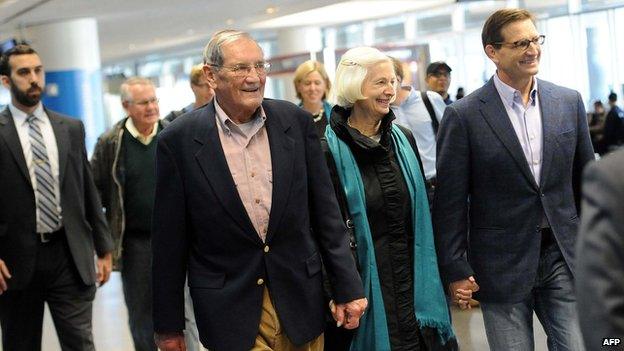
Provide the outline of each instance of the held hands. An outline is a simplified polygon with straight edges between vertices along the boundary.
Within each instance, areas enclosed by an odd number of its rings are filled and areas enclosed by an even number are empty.
[[[186,347],[183,333],[165,333],[161,334],[155,333],[154,336],[154,340],[158,349],[162,351],[186,351]]]
[[[472,297],[472,293],[479,291],[479,286],[472,275],[466,279],[461,280],[453,282],[449,284],[449,292],[453,302],[457,304],[459,308],[463,310],[472,308],[469,302]]]
[[[12,277],[5,263],[1,258],[0,260],[0,295],[2,295],[8,288],[7,282],[6,279],[10,279]]]
[[[112,269],[112,253],[109,252],[102,257],[98,257],[96,263],[96,280],[100,287],[103,285],[109,280]]]
[[[341,304],[335,304],[333,300],[330,301],[329,306],[333,317],[337,323],[337,328],[342,326],[346,329],[356,329],[359,325],[359,320],[365,311],[367,307],[368,303],[366,298],[361,298],[347,303]]]

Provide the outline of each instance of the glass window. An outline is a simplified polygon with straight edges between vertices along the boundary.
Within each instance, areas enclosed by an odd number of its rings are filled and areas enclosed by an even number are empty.
[[[417,33],[422,35],[422,34],[443,32],[452,30],[452,18],[451,14],[436,15],[438,16],[425,17],[419,18],[417,22]]]
[[[534,14],[541,17],[547,17],[558,16],[568,14],[569,7],[568,6],[568,0],[520,0],[520,7],[528,10]]]

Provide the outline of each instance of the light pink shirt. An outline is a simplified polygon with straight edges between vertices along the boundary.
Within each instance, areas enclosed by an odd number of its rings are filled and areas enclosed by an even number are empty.
[[[216,116],[218,133],[228,166],[241,200],[251,221],[261,240],[265,242],[272,200],[272,185],[273,181],[270,149],[268,137],[265,125],[266,116],[261,106],[255,117],[249,122],[238,125],[230,119],[215,99]]]

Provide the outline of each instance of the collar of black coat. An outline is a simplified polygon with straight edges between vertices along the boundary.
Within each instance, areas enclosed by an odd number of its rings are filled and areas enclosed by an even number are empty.
[[[344,108],[337,105],[332,108],[330,122],[331,127],[339,138],[345,142],[352,148],[357,148],[365,150],[378,150],[384,152],[386,151],[390,144],[390,138],[392,123],[395,118],[395,116],[391,109],[382,119],[380,128],[381,136],[379,143],[361,133],[348,125],[347,121],[352,112],[352,108]]]

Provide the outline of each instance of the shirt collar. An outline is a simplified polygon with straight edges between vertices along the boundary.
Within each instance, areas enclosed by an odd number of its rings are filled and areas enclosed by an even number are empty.
[[[13,118],[16,122],[16,125],[22,125],[27,122],[27,117],[30,115],[19,109],[11,103],[9,103],[9,109]],[[47,116],[45,113],[41,101],[32,113],[32,114],[40,120],[44,120]]]
[[[158,129],[158,121],[153,125],[152,132],[147,136],[143,136],[138,130],[133,122],[132,118],[128,117],[126,120],[125,125],[126,129],[129,131],[132,136],[140,141],[145,145],[149,144],[154,137],[157,133]]]
[[[521,93],[516,89],[503,82],[499,77],[497,73],[495,73],[493,79],[494,77],[494,84],[499,94],[504,101],[508,106],[513,106],[513,102],[520,102],[522,105]],[[533,81],[532,88],[530,94],[529,104],[535,105],[538,85],[536,77],[532,77]]]
[[[233,131],[246,136],[233,120],[232,120],[221,107],[218,102],[216,96],[214,99],[215,108],[216,112],[217,120],[220,124],[224,132],[229,134]],[[263,125],[266,119],[266,114],[261,104],[258,109],[255,113],[252,119],[255,123],[257,123],[261,126]]]

